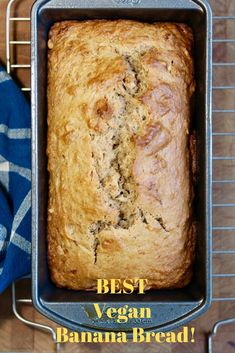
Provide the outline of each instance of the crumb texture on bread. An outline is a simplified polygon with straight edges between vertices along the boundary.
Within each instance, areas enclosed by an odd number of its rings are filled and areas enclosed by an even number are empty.
[[[186,286],[191,278],[195,236],[192,213],[193,189],[190,156],[190,103],[194,90],[194,74],[192,54],[193,38],[191,29],[184,24],[164,23],[149,24],[126,20],[108,21],[104,20],[84,21],[86,22],[68,21],[54,24],[49,33],[48,48],[48,143],[47,147],[49,178],[48,232],[48,258],[53,281],[59,286],[75,289],[95,289],[97,278],[148,278],[149,288],[174,288]]]

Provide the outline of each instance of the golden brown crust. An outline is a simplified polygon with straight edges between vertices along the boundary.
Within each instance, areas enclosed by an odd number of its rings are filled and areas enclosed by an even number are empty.
[[[168,23],[147,24],[125,20],[111,21],[99,20],[82,22],[70,21],[55,24],[49,33],[48,78],[48,169],[50,174],[48,216],[48,255],[52,279],[59,286],[75,289],[95,289],[97,278],[148,278],[150,288],[174,288],[186,286],[191,279],[195,232],[192,220],[192,202],[193,196],[189,147],[190,99],[194,91],[194,81],[192,51],[193,34],[187,25]]]

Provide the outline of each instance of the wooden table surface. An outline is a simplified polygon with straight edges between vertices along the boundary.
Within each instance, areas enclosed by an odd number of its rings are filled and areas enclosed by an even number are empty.
[[[95,352],[109,353],[113,352],[138,353],[145,351],[149,353],[165,353],[169,352],[180,353],[207,353],[206,337],[216,321],[227,318],[235,317],[235,302],[230,301],[224,302],[213,302],[209,311],[188,325],[196,328],[196,343],[180,344],[155,344],[141,345],[129,343],[125,345],[118,344],[67,344],[62,346],[61,351],[66,352],[90,353]],[[48,334],[27,327],[14,317],[11,307],[11,292],[9,288],[0,297],[0,352],[54,352],[54,347],[51,338]],[[235,324],[231,324],[220,329],[213,342],[213,353],[230,353],[235,352]],[[213,139],[213,154],[218,157],[235,156],[235,136],[215,135]],[[222,204],[226,203],[235,204],[235,183],[214,183],[213,190],[213,203]],[[213,117],[213,133],[235,133],[235,113],[215,113]],[[218,181],[224,179],[235,180],[235,160],[215,160],[213,164],[213,179]],[[213,232],[213,250],[235,250],[235,231],[217,230]],[[235,43],[213,43],[213,62],[235,62]],[[235,226],[235,207],[215,207],[213,211],[213,226]],[[213,109],[235,109],[235,90],[218,90],[213,93]],[[235,255],[213,254],[213,273],[235,273]],[[235,297],[235,278],[226,279],[218,278],[213,280],[213,297]],[[214,66],[213,75],[213,86],[225,85],[230,86],[235,85],[235,68]],[[235,20],[216,20],[213,27],[214,33],[214,38],[235,38]],[[214,16],[235,15],[235,0],[210,0]],[[5,12],[7,0],[0,0],[0,62],[5,64]],[[12,63],[26,64],[30,62],[29,46],[18,46],[13,49]],[[29,16],[29,10],[32,4],[32,0],[16,0],[13,10],[15,16]],[[23,40],[29,40],[29,23],[15,24],[12,33],[14,39]],[[49,322],[30,306],[24,306],[20,309],[24,315],[30,319],[45,323]],[[21,85],[25,87],[29,87],[29,70],[21,69],[13,73]],[[21,281],[16,288],[19,297],[30,293],[30,281]]]

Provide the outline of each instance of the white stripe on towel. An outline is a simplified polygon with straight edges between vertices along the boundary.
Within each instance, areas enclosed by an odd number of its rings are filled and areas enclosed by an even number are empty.
[[[0,71],[0,83],[7,81],[11,79],[9,75],[4,71]]]
[[[31,206],[31,190],[30,190],[22,202],[19,208],[14,217],[13,223],[12,225],[12,229],[9,242],[13,241],[13,239],[17,229]]]
[[[11,243],[12,243],[16,246],[18,247],[22,250],[29,254],[31,253],[31,243],[27,240],[17,233],[14,233],[13,238],[12,236]]]
[[[30,139],[31,137],[31,130],[28,128],[22,128],[12,129],[8,128],[8,126],[4,124],[0,124],[0,133],[1,133],[5,134],[8,138],[13,139]]]
[[[23,177],[30,181],[31,179],[31,170],[29,168],[21,167],[13,163],[9,162],[9,172],[13,172],[17,173]],[[0,163],[2,163],[7,162],[5,158],[1,155],[0,156]]]

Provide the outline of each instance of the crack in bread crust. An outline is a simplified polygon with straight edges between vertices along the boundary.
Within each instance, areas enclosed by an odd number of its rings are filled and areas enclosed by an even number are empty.
[[[125,153],[127,152],[123,143],[128,136],[130,140],[130,143],[134,144],[143,141],[143,137],[139,137],[139,131],[143,130],[144,121],[141,117],[138,127],[134,133],[128,131],[127,116],[128,109],[132,102],[131,98],[135,98],[138,94],[140,89],[139,82],[139,73],[138,69],[134,64],[129,56],[125,55],[120,55],[127,64],[127,69],[124,77],[122,81],[122,86],[125,91],[115,92],[117,97],[121,100],[123,107],[120,114],[107,120],[107,129],[104,130],[94,129],[95,131],[90,135],[92,140],[92,153],[94,164],[94,172],[98,175],[100,192],[105,195],[105,201],[108,207],[112,207],[118,210],[118,216],[114,225],[112,226],[116,229],[128,229],[134,225],[137,221],[141,222],[140,212],[144,212],[136,207],[137,187],[132,172],[136,153],[134,152],[131,162],[125,165]],[[111,222],[99,220],[89,226],[89,230],[94,236],[94,251],[95,263],[97,263],[97,258],[98,254],[97,247],[98,242],[97,238],[97,234],[110,228]],[[104,161],[107,155],[111,155],[108,159],[108,163],[98,163],[98,157],[96,160],[96,150],[102,147]],[[168,232],[167,227],[161,216],[155,218],[165,232]],[[118,120],[118,131],[116,126],[112,127],[112,119]],[[102,107],[100,107],[98,115],[102,117],[105,113],[102,112]],[[109,101],[105,98],[107,102],[104,111],[108,111],[107,104],[109,107]],[[149,144],[154,137],[150,135],[150,140],[145,145]],[[111,137],[109,145],[107,144],[108,136]],[[161,144],[158,149],[165,147]],[[136,54],[136,60],[140,58]],[[162,124],[160,129],[164,130]],[[148,224],[145,217],[145,224]],[[95,226],[96,231],[92,230]],[[154,131],[154,125],[151,130]],[[109,109],[112,113],[112,108]]]

